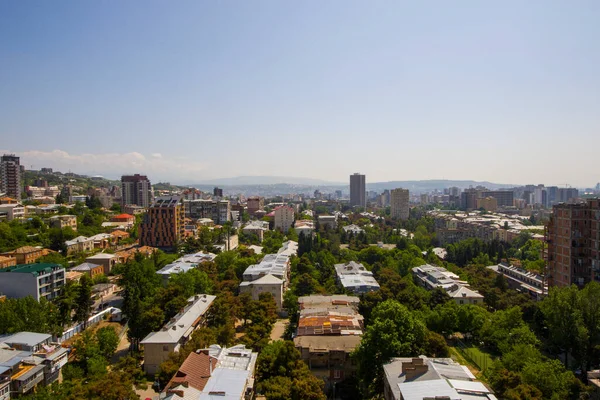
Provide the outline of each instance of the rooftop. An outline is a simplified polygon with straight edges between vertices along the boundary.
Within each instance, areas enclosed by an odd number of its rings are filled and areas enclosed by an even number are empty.
[[[249,376],[249,371],[218,368],[213,371],[213,372],[198,400],[238,400],[244,397]]]
[[[51,335],[42,333],[28,332],[19,332],[14,334],[2,337],[0,337],[0,341],[9,345],[13,346],[16,344],[20,344],[28,346],[33,347],[41,343],[51,339]]]
[[[36,264],[22,264],[0,269],[0,273],[8,272],[21,273],[30,273],[35,275],[39,275],[48,274],[55,270],[64,268],[61,265],[52,263],[38,263]]]
[[[201,351],[190,353],[180,367],[177,373],[172,378],[166,386],[165,389],[172,389],[179,384],[187,382],[189,386],[199,391],[203,390],[211,375],[211,369],[216,367],[217,360],[205,352]],[[213,363],[211,368],[209,363]]]
[[[102,266],[100,265],[95,264],[87,262],[78,265],[70,269],[72,270],[69,271],[72,271],[87,272]]]
[[[191,329],[197,324],[200,317],[204,315],[216,297],[215,296],[203,294],[194,296],[189,298],[187,306],[159,331],[150,333],[141,342],[142,345],[152,343],[178,343],[183,336],[191,334]]]
[[[360,343],[362,336],[358,335],[349,335],[345,336],[298,336],[294,338],[295,347],[308,348],[310,352],[318,352],[339,351],[352,352]]]
[[[2,253],[5,254],[26,254],[34,252],[41,251],[42,249],[38,247],[28,246],[23,246],[8,252]]]

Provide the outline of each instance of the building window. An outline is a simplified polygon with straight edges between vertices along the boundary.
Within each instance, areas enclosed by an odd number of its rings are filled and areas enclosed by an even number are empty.
[[[167,345],[163,345],[163,351],[169,351],[169,346]]]

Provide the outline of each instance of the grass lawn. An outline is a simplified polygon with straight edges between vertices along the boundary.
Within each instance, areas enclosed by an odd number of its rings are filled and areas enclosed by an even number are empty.
[[[471,361],[482,371],[484,371],[492,365],[493,359],[490,354],[486,352],[475,346],[469,345],[463,346],[457,346],[457,350],[462,353],[465,357]]]

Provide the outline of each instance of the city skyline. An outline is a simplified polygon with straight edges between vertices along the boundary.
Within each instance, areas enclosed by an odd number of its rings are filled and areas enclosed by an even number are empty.
[[[0,4],[0,50],[3,57],[0,79],[0,130],[3,152],[18,154],[26,167],[50,165],[59,170],[114,177],[135,172],[148,174],[154,181],[195,181],[244,175],[304,176],[345,183],[348,174],[359,169],[371,181],[439,179],[468,179],[515,184],[538,183],[584,187],[598,183],[595,149],[600,145],[598,112],[600,80],[595,67],[600,61],[599,20],[600,2],[583,2],[577,7],[561,2],[527,2],[432,4],[370,3],[359,2],[289,3],[269,1],[257,3],[180,2],[178,8],[151,0],[143,5],[58,1],[50,3],[6,2]],[[302,163],[310,146],[321,150],[316,163]]]

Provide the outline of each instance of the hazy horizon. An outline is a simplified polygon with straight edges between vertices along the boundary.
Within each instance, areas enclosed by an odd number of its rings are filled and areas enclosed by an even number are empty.
[[[498,183],[564,185],[592,188],[599,180],[596,151],[600,146],[600,77],[596,69],[600,62],[600,3],[592,1],[572,3],[549,1],[486,3],[467,1],[450,3],[429,1],[416,3],[339,1],[294,3],[273,1],[251,2],[207,2],[183,1],[175,4],[157,1],[117,3],[65,1],[0,2],[0,152],[17,153],[28,168],[50,167],[66,172],[115,177],[128,173],[145,173],[154,181],[188,182],[240,176],[308,177],[333,182],[347,182],[349,174],[363,172],[369,182],[438,179],[487,181]]]

